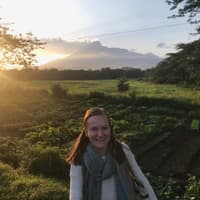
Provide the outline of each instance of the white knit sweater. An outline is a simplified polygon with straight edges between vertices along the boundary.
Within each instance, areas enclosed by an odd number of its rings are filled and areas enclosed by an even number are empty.
[[[82,200],[82,193],[85,191],[82,191],[83,178],[82,171],[82,166],[78,165],[73,165],[72,163],[70,170],[70,200]],[[157,198],[149,182],[145,176],[144,175],[137,163],[134,155],[126,144],[123,144],[123,149],[126,156],[135,175],[143,184],[145,187],[149,195],[150,196],[144,200],[157,200]],[[107,179],[102,182],[102,192],[101,199],[104,200],[116,200],[117,198],[116,190],[114,181],[114,177],[112,176],[111,178]]]

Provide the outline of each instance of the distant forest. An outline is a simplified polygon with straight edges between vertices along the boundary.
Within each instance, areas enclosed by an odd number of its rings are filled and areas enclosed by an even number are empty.
[[[177,45],[177,52],[168,54],[168,57],[162,61],[155,67],[150,69],[142,70],[138,68],[124,68],[112,69],[108,67],[103,68],[98,70],[76,70],[68,69],[64,70],[52,69],[45,69],[43,70],[36,67],[25,67],[21,70],[14,69],[12,70],[0,70],[0,72],[5,74],[9,77],[14,78],[18,80],[92,80],[115,79],[125,77],[129,79],[143,79],[151,81],[156,83],[171,84],[177,84],[191,87],[200,88],[200,39],[190,43]]]
[[[2,70],[0,71],[9,77],[10,77],[14,78],[18,80],[93,80],[110,79],[114,79],[119,78],[124,76],[125,77],[132,79],[142,79],[144,76],[144,71],[143,71],[139,69],[132,68],[118,69],[102,68],[101,70],[64,70],[50,69],[40,70],[36,68],[24,68],[26,69],[18,70],[15,69],[11,70]]]

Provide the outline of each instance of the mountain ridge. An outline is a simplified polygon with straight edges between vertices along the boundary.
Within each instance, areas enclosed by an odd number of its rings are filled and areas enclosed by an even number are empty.
[[[163,59],[152,53],[148,53],[144,54],[131,51],[127,49],[119,48],[112,48],[104,46],[98,41],[96,41],[87,44],[83,46],[75,51],[70,55],[63,58],[57,59],[49,62],[45,64],[39,66],[39,68],[44,69],[48,68],[67,69],[99,69],[105,67],[116,68],[127,67],[144,69],[151,68],[157,65],[157,64]]]

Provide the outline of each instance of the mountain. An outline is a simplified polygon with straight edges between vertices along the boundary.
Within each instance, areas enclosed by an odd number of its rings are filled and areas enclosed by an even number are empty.
[[[163,59],[151,53],[145,54],[137,53],[126,49],[118,48],[110,48],[102,45],[99,41],[95,41],[95,42],[88,43],[88,44],[80,48],[67,57],[61,59],[57,59],[46,64],[40,66],[41,69],[47,68],[68,69],[99,69],[105,67],[115,68],[128,67],[139,68],[144,69],[151,68],[157,65],[157,64]]]

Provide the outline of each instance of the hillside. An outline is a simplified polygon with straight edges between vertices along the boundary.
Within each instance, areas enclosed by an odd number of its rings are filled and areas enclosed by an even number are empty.
[[[199,92],[191,93],[190,89],[176,88],[172,86],[155,85],[143,82],[135,81],[130,82],[131,90],[129,94],[120,94],[116,89],[116,80],[98,81],[63,81],[6,82],[5,79],[0,90],[1,97],[0,102],[0,161],[0,168],[4,175],[0,180],[4,180],[3,192],[0,195],[24,195],[25,200],[31,195],[41,199],[46,197],[53,200],[51,194],[54,194],[58,200],[62,200],[67,194],[69,181],[68,177],[69,169],[69,165],[66,165],[64,159],[74,139],[80,133],[80,123],[84,112],[88,107],[95,106],[101,106],[106,108],[110,114],[117,137],[128,144],[134,152],[140,165],[145,172],[150,172],[150,179],[160,199],[164,200],[170,197],[173,199],[174,195],[179,195],[181,200],[183,200],[183,194],[192,194],[189,188],[187,173],[197,176],[197,182],[200,175],[198,170],[199,160],[200,141],[199,134],[199,123],[200,115]],[[68,89],[66,96],[57,96],[52,93],[52,86],[59,83],[63,88]],[[40,192],[34,193],[33,187]],[[67,188],[63,185],[63,181],[67,183]],[[180,177],[182,186],[180,189]],[[195,184],[196,179],[191,183]],[[23,184],[23,190],[20,189]],[[39,188],[43,188],[42,192]]]
[[[111,48],[104,46],[98,41],[95,42],[92,42],[85,45],[75,51],[71,54],[65,58],[55,60],[48,63],[40,66],[40,69],[51,68],[56,68],[60,70],[67,69],[100,69],[104,67],[119,68],[124,67],[128,67],[144,69],[149,68],[156,66],[156,65],[163,59],[151,53],[145,54],[137,53],[126,49],[116,48]]]

